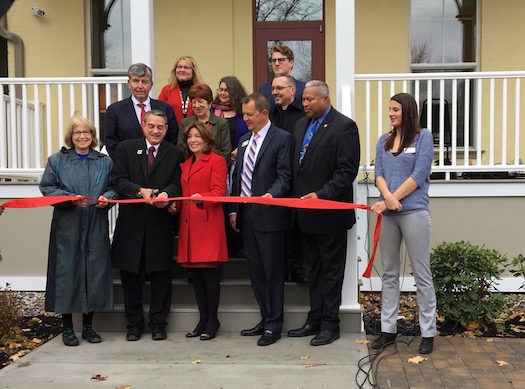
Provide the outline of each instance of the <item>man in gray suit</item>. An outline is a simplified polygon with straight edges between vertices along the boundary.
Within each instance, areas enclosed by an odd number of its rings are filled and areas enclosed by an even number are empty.
[[[281,336],[283,322],[285,261],[284,248],[286,232],[289,225],[289,214],[287,208],[260,205],[240,204],[230,208],[230,224],[233,229],[241,233],[253,290],[261,312],[261,321],[254,327],[240,332],[244,336],[260,336],[257,345],[266,346],[275,343]],[[254,93],[245,98],[242,105],[243,117],[250,131],[240,138],[235,170],[233,176],[232,196],[283,197],[288,194],[291,182],[291,152],[292,138],[289,133],[272,125],[269,119],[269,102],[261,93]]]

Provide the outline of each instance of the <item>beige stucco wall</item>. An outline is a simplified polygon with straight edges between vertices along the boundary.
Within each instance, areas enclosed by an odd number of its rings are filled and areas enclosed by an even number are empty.
[[[520,253],[525,255],[525,249],[519,237],[523,228],[522,218],[515,216],[525,214],[525,203],[521,197],[466,198],[460,197],[443,198],[434,196],[430,201],[430,207],[432,224],[431,243],[431,249],[444,242],[451,242],[468,241],[475,245],[497,250],[501,253],[507,255],[509,262]],[[402,264],[401,269],[405,269],[404,276],[412,275],[406,250],[402,248]],[[369,238],[369,247],[372,247],[373,230],[376,220],[375,214],[370,219]],[[374,267],[378,270],[373,272],[372,276],[377,276],[382,271],[380,249]],[[373,204],[377,199],[370,199],[369,204]]]
[[[155,33],[155,52],[157,93],[167,83],[175,60],[182,55],[191,55],[196,59],[205,82],[215,90],[221,77],[228,75],[235,75],[250,93],[253,82],[252,17],[252,5],[250,1],[236,0],[215,1],[211,0],[202,1],[198,4],[201,11],[197,12],[194,7],[181,7],[179,3],[171,0],[155,0],[154,5]]]
[[[6,209],[1,217],[0,224],[0,248],[3,260],[0,263],[0,276],[5,277],[41,277],[46,275],[48,246],[49,236],[52,214],[52,207],[41,207],[43,208],[21,209]],[[12,199],[0,199],[0,203],[11,200]],[[6,285],[0,285],[2,288]]]
[[[479,70],[484,71],[506,71],[525,70],[525,51],[521,49],[525,36],[525,23],[523,23],[523,15],[525,15],[525,2],[522,0],[491,0],[487,1],[479,1],[480,11],[480,34],[479,34],[481,45],[479,52]]]
[[[19,35],[24,43],[25,69],[26,77],[70,77],[86,76],[86,23],[84,1],[43,0],[27,1],[14,1],[7,15],[8,30]],[[8,47],[9,57],[9,74],[14,75],[13,58],[13,47],[10,42]],[[45,17],[35,17],[30,9],[34,6],[45,11]]]
[[[525,39],[525,25],[522,20],[525,13],[525,2],[521,0],[508,0],[504,2],[493,0],[489,1],[480,1],[480,13],[479,34],[480,44],[478,56],[479,71],[525,71],[525,51],[520,49],[522,43]],[[515,125],[515,99],[508,100],[506,107],[500,103],[503,84],[500,80],[496,80],[494,101],[498,102],[494,108],[495,117],[494,122],[495,133],[499,134],[495,138],[496,151],[495,162],[502,162],[501,134],[499,135],[503,120],[503,114],[506,110],[508,127],[511,131],[508,135],[509,144],[513,145],[515,141],[514,131]],[[490,123],[488,119],[488,115],[490,108],[490,85],[488,81],[483,83],[483,99],[485,103],[480,109],[483,114],[481,124],[484,135],[482,139],[483,144],[488,144]],[[523,132],[525,113],[525,88],[522,83],[520,92],[520,122],[521,128],[520,157],[525,161],[525,143]],[[515,96],[515,82],[509,82],[507,87],[509,96]],[[507,162],[512,160],[514,151],[512,147],[506,154]],[[489,156],[485,154],[483,159],[486,163]]]

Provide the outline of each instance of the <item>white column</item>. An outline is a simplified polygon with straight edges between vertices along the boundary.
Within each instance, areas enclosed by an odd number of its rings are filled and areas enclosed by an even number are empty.
[[[354,109],[355,40],[355,0],[335,0],[336,30],[336,93],[337,109],[348,117],[353,117]],[[351,310],[360,309],[358,290],[359,275],[358,272],[358,238],[362,217],[363,219],[362,211],[356,211],[357,223],[352,229],[348,231],[348,238],[347,257],[344,282],[342,293],[342,301],[341,310]],[[357,180],[353,183],[354,191],[354,202],[358,200],[357,185]],[[363,240],[364,235],[359,237]]]
[[[132,63],[144,63],[150,67],[155,71],[154,54],[154,31],[153,8],[153,0],[134,0],[130,2],[130,15],[131,37],[131,59]],[[155,95],[155,91],[152,89],[151,96]]]

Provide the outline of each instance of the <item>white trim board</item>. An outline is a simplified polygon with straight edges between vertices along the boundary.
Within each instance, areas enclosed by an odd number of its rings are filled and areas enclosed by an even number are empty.
[[[3,289],[7,282],[10,286],[10,289],[14,291],[45,291],[46,277],[0,277],[0,285]],[[505,277],[499,281],[498,286],[499,291],[507,293],[524,293],[525,291],[521,286],[525,283],[525,280],[513,277]],[[362,278],[360,280],[360,291],[381,291],[381,281],[380,277],[371,277],[370,279]],[[403,292],[416,292],[414,277],[405,277],[400,279],[400,284]]]

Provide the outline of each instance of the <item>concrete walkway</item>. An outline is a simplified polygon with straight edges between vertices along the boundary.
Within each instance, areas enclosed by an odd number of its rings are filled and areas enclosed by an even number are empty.
[[[330,345],[315,347],[309,345],[310,338],[291,338],[284,336],[276,344],[265,347],[256,346],[257,337],[241,337],[238,333],[222,332],[213,340],[186,339],[183,332],[170,332],[166,341],[153,341],[147,332],[139,342],[126,342],[124,333],[107,332],[102,334],[103,342],[99,344],[90,344],[80,339],[81,344],[77,347],[65,347],[59,336],[0,371],[0,389],[92,388],[161,389],[167,388],[196,389],[278,388],[282,389],[357,388],[355,381],[359,360],[369,355],[367,346],[356,341],[367,339],[365,334],[341,334],[341,338]],[[91,378],[97,374],[107,379],[92,383]]]

